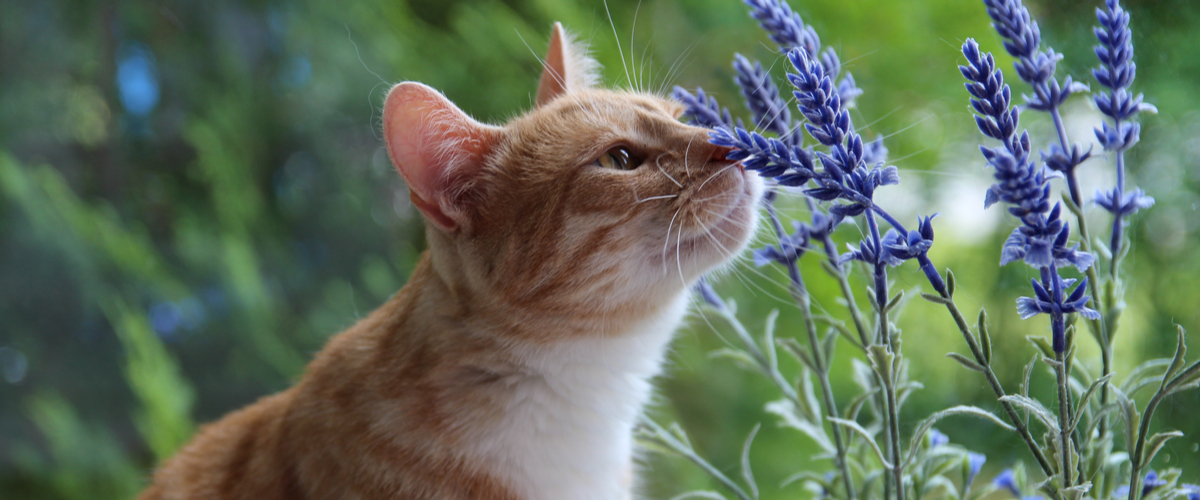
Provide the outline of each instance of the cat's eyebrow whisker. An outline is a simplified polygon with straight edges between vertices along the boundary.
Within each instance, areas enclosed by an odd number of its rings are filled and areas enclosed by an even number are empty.
[[[659,155],[655,158],[655,162],[658,169],[661,172],[676,185],[681,189],[683,189],[683,185],[677,180],[668,173],[661,165],[661,158],[667,153],[664,153]]]
[[[665,93],[667,87],[673,79],[677,69],[682,68],[681,63],[686,59],[699,43],[701,41],[707,36],[702,34],[701,37],[689,45],[675,60],[668,69],[659,85],[658,92],[661,93]]]
[[[630,45],[630,60],[633,65],[635,70],[634,74],[636,82],[634,89],[640,93],[642,90],[641,72],[635,57],[635,44],[634,39],[636,31],[636,25],[642,1],[640,0],[635,8],[635,12],[631,26]],[[643,53],[643,61],[642,65],[644,66],[645,57]]]
[[[607,0],[604,0],[603,3],[608,19],[614,35],[614,39],[617,45],[623,68],[624,66],[626,81],[632,85],[632,81],[630,78],[629,68],[624,56],[623,48],[621,46],[620,38],[616,29]]]

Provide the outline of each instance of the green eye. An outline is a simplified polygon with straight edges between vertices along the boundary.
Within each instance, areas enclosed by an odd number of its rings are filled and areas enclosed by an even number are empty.
[[[601,155],[594,163],[604,168],[620,170],[631,170],[640,166],[640,162],[635,160],[627,147],[619,146],[610,149]]]

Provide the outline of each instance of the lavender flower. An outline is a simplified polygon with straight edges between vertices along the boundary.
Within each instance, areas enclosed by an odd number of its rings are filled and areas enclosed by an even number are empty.
[[[1131,96],[1128,90],[1136,74],[1136,64],[1132,63],[1133,51],[1129,26],[1129,14],[1121,8],[1118,0],[1106,0],[1106,8],[1096,10],[1099,26],[1093,29],[1099,43],[1094,50],[1102,65],[1092,71],[1099,83],[1111,90],[1095,94],[1094,101],[1101,112],[1113,119],[1113,126],[1106,123],[1094,131],[1097,139],[1106,151],[1114,151],[1117,156],[1117,184],[1111,191],[1096,190],[1095,203],[1113,214],[1114,218],[1110,249],[1114,256],[1120,251],[1121,236],[1126,217],[1154,204],[1154,198],[1147,196],[1141,188],[1125,192],[1125,173],[1123,152],[1139,141],[1140,125],[1132,119],[1141,111],[1158,112],[1154,106],[1142,102],[1143,95]]]
[[[949,437],[935,428],[928,430],[928,435],[929,439],[930,447],[936,447],[950,443]]]
[[[1061,84],[1054,76],[1057,63],[1063,56],[1050,49],[1040,51],[1040,31],[1036,22],[1031,20],[1027,9],[1020,0],[984,0],[989,15],[993,20],[992,26],[1004,40],[1004,46],[1007,52],[1016,58],[1014,66],[1020,78],[1032,87],[1034,95],[1023,95],[1027,108],[1050,113],[1054,120],[1060,139],[1058,144],[1051,144],[1048,150],[1041,153],[1043,161],[1048,168],[1066,174],[1070,192],[1076,204],[1081,203],[1073,170],[1090,157],[1091,150],[1084,151],[1079,145],[1068,145],[1058,108],[1071,94],[1088,90],[1087,86],[1076,82],[1068,75]]]
[[[1142,490],[1141,497],[1144,497],[1157,488],[1167,485],[1168,481],[1159,478],[1156,471],[1151,470],[1145,474],[1142,484]],[[1129,494],[1129,485],[1121,485],[1114,489],[1113,494],[1113,498],[1127,498]],[[1193,495],[1200,496],[1196,493],[1188,492],[1189,500],[1193,500]]]
[[[727,306],[725,302],[715,291],[705,277],[701,277],[694,286],[695,293],[696,291],[706,303],[715,309],[722,311],[726,310]]]
[[[841,98],[832,88],[832,80],[821,63],[811,59],[806,52],[796,49],[786,55],[798,73],[790,73],[786,76],[796,89],[793,93],[797,100],[798,107],[807,120],[805,128],[814,139],[830,148],[829,153],[817,152],[823,168],[823,175],[815,178],[817,187],[806,190],[806,194],[822,201],[843,200],[850,203],[834,205],[829,211],[842,216],[854,216],[873,206],[872,200],[875,189],[881,186],[899,183],[898,171],[895,166],[882,167],[878,165],[868,171],[863,163],[863,145],[861,137],[852,129],[849,113],[843,106]]]
[[[818,55],[826,73],[835,78],[840,74],[841,66],[835,51],[829,48],[822,52],[820,40],[815,31],[804,23],[801,17],[793,11],[787,3],[779,0],[744,0],[747,5],[751,7],[751,15],[769,35],[772,40],[778,45],[781,51],[786,53],[798,48],[813,56]],[[847,107],[852,107],[855,98],[863,93],[857,86],[851,74],[847,73],[838,83],[837,89]]]
[[[1029,108],[1041,111],[1050,111],[1057,108],[1073,93],[1087,90],[1087,86],[1074,82],[1068,75],[1061,85],[1054,77],[1057,63],[1063,57],[1051,49],[1040,51],[1040,31],[1036,21],[1031,20],[1029,12],[1020,0],[984,0],[989,15],[993,20],[992,26],[1004,40],[1003,44],[1007,52],[1016,58],[1014,66],[1020,78],[1033,87],[1035,95],[1024,97]]]
[[[707,128],[715,128],[719,127],[734,128],[734,122],[728,109],[720,106],[714,97],[707,95],[701,88],[697,88],[696,95],[681,87],[675,86],[671,95],[685,106],[684,116],[694,125]]]
[[[788,105],[780,96],[779,90],[759,61],[751,62],[740,54],[735,54],[734,67],[736,74],[735,80],[753,116],[753,122],[756,128],[773,132],[779,137],[796,146],[801,144],[792,140],[791,116]],[[794,135],[799,138],[799,133]]]
[[[787,51],[793,48],[803,48],[811,54],[819,53],[821,45],[819,37],[813,29],[805,24],[799,14],[793,12],[787,3],[776,0],[744,0],[751,8],[751,15],[782,50]]]
[[[883,239],[883,246],[889,255],[902,260],[906,260],[916,258],[928,252],[933,242],[933,231],[931,222],[938,214],[922,218],[918,216],[919,224],[917,230],[910,231],[903,237],[894,229],[889,229]]]
[[[1010,492],[1014,498],[1021,498],[1022,495],[1014,473],[1012,469],[1008,468],[1003,471],[993,479],[992,484],[999,489],[1004,489]]]
[[[756,132],[750,132],[740,127],[731,129],[720,127],[710,133],[710,143],[730,147],[734,149],[725,156],[728,160],[741,161],[744,168],[758,172],[762,177],[773,178],[782,186],[801,186],[817,175],[813,160],[813,153],[798,145],[790,145],[777,138],[767,138]]]
[[[1200,486],[1192,484],[1183,484],[1181,488],[1184,494],[1187,496],[1188,500],[1200,500]]]
[[[982,454],[973,452],[968,452],[967,459],[967,467],[968,465],[967,477],[964,483],[964,488],[970,487],[987,460],[986,456]]]
[[[805,252],[809,248],[810,236],[806,226],[798,221],[793,221],[795,232],[789,235],[784,234],[779,237],[779,246],[768,245],[752,251],[753,260],[756,266],[760,267],[774,262],[789,266],[794,264]]]
[[[1035,297],[1018,298],[1018,311],[1024,319],[1042,312],[1051,315],[1052,335],[1055,352],[1066,352],[1064,314],[1079,313],[1091,319],[1099,319],[1099,313],[1085,306],[1090,298],[1084,295],[1086,280],[1066,297],[1064,292],[1075,280],[1063,280],[1058,271],[1059,267],[1070,265],[1082,271],[1091,266],[1094,259],[1089,253],[1079,251],[1076,245],[1068,246],[1070,225],[1060,219],[1061,209],[1059,204],[1049,205],[1050,188],[1045,170],[1029,161],[1030,142],[1027,132],[1023,131],[1018,136],[1019,111],[1010,104],[1011,94],[991,54],[981,54],[975,41],[969,38],[961,49],[969,64],[958,68],[969,81],[966,85],[980,130],[986,135],[1004,142],[1002,148],[980,147],[984,157],[995,170],[996,183],[988,189],[985,207],[1002,200],[1010,205],[1009,212],[1023,222],[1007,239],[1002,252],[1001,265],[1020,260],[1040,270],[1041,281],[1034,280]],[[1029,15],[1022,9],[1024,16],[1008,16],[1017,21],[997,26],[998,30],[1010,30]],[[1023,36],[1005,44],[1029,43],[1036,31],[1035,24]],[[1009,52],[1026,53],[1019,47]]]

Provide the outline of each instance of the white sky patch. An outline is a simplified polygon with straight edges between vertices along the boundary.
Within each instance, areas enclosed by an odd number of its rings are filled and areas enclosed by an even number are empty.
[[[997,226],[1005,213],[1002,207],[995,205],[985,210],[984,203],[986,190],[993,182],[990,170],[975,147],[972,145],[967,151],[957,152],[947,155],[944,162],[938,167],[937,171],[951,174],[942,179],[935,199],[931,201],[930,213],[939,211],[940,215],[934,224],[936,233],[939,238],[949,238],[969,244],[977,243],[987,239],[992,232],[997,230]],[[970,152],[976,153],[972,156],[966,153]]]

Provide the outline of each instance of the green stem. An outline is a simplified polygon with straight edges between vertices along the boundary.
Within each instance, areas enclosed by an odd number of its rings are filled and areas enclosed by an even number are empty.
[[[811,313],[811,300],[799,269],[797,261],[792,261],[788,266],[791,294],[801,313],[812,353],[813,361],[821,387],[826,417],[839,418],[838,408],[829,379],[829,369],[832,360],[826,360],[824,350],[817,333],[817,329]],[[857,500],[857,494],[848,468],[846,446],[839,426],[830,424],[837,453],[836,464],[841,473],[848,500]],[[780,242],[786,236],[773,205],[767,204],[768,213]],[[772,377],[783,381],[776,367],[763,365],[773,373]],[[793,402],[799,406],[798,396],[791,390]],[[791,389],[791,384],[783,383]]]
[[[826,235],[822,243],[825,249],[827,257],[834,270],[834,276],[840,287],[848,309],[863,348],[870,345],[869,336],[870,329],[856,303],[852,289],[848,280],[847,275],[839,264],[840,259],[836,251],[836,247],[830,235]]]
[[[1066,357],[1064,353],[1056,353],[1057,364],[1056,368],[1059,404],[1060,448],[1062,484],[1064,489],[1073,486],[1071,459],[1071,448],[1072,444],[1069,427],[1071,418],[1069,409],[1070,403],[1070,393],[1067,385],[1066,362]]]
[[[903,485],[903,464],[900,447],[898,423],[898,406],[895,388],[894,369],[890,366],[886,368],[889,372],[885,378],[885,388],[887,395],[887,407],[889,422],[889,431],[891,446],[891,460],[893,465],[892,476],[895,486],[895,500],[905,500],[905,491]],[[897,362],[900,356],[897,354]]]
[[[1138,500],[1141,496],[1141,487],[1142,476],[1141,471],[1145,464],[1143,463],[1145,442],[1153,415],[1157,407],[1166,396],[1166,392],[1161,387],[1147,405],[1145,412],[1139,426],[1139,432],[1136,444],[1130,455],[1131,471],[1128,500]]]
[[[950,313],[969,347],[977,363],[985,369],[984,373],[989,385],[998,399],[1005,397],[1006,393],[970,329],[965,319],[950,296],[943,294],[944,304]],[[1053,467],[1031,434],[1025,421],[1011,404],[1005,401],[1000,401],[1008,419],[1014,426],[1043,471],[1046,477],[1052,477],[1055,473]]]

